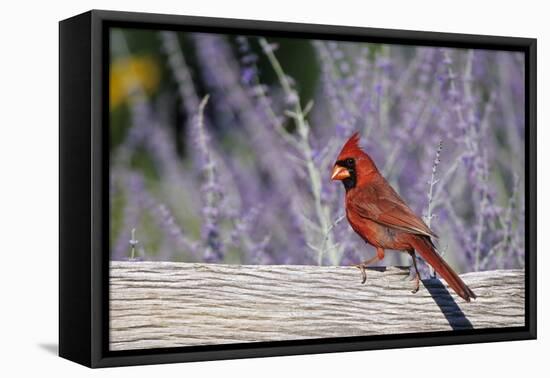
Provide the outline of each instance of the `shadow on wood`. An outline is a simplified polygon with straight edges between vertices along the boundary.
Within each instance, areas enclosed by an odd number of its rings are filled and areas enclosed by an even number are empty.
[[[360,273],[355,267],[323,266],[265,266],[156,262],[112,262],[110,272],[110,349],[115,350],[249,342],[443,331],[454,330],[524,326],[524,270],[505,270],[470,273],[461,276],[468,286],[478,295],[477,299],[467,304],[440,280],[424,280],[417,294],[412,294],[413,283],[409,279],[409,268],[395,267],[368,269],[366,284],[362,285]]]
[[[448,290],[439,279],[434,278],[427,280],[423,280],[422,282],[432,297],[435,303],[437,304],[447,320],[452,330],[456,330],[473,329],[473,326],[452,296]]]

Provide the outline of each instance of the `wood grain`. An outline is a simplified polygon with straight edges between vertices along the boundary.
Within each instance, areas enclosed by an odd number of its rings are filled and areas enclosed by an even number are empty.
[[[470,273],[461,276],[479,297],[468,304],[458,297],[439,280],[425,280],[417,294],[411,294],[413,283],[408,279],[409,269],[393,267],[368,270],[368,277],[365,285],[360,284],[360,271],[352,267],[286,266],[255,266],[154,262],[112,262],[110,272],[110,350],[117,350],[249,342],[436,331],[459,329],[524,326],[524,270],[507,270]]]

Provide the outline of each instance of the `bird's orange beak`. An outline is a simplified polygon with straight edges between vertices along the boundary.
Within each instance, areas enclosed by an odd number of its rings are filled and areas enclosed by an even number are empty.
[[[331,179],[334,180],[343,180],[351,176],[347,168],[339,166],[340,165],[335,165],[333,169]]]

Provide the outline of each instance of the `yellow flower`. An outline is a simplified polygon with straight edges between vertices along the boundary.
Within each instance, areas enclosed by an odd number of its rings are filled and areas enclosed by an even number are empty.
[[[112,109],[126,102],[128,95],[134,87],[140,87],[148,94],[152,93],[157,89],[160,79],[160,74],[157,62],[152,58],[148,56],[132,56],[113,60],[110,66],[110,108]]]

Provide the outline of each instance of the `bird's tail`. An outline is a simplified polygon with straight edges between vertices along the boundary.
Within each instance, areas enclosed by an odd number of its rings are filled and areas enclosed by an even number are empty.
[[[470,302],[471,298],[476,298],[475,294],[463,281],[458,275],[443,259],[435,249],[433,244],[430,239],[423,237],[417,237],[412,244],[416,251],[435,271],[438,274],[442,277],[455,292],[467,302]]]

